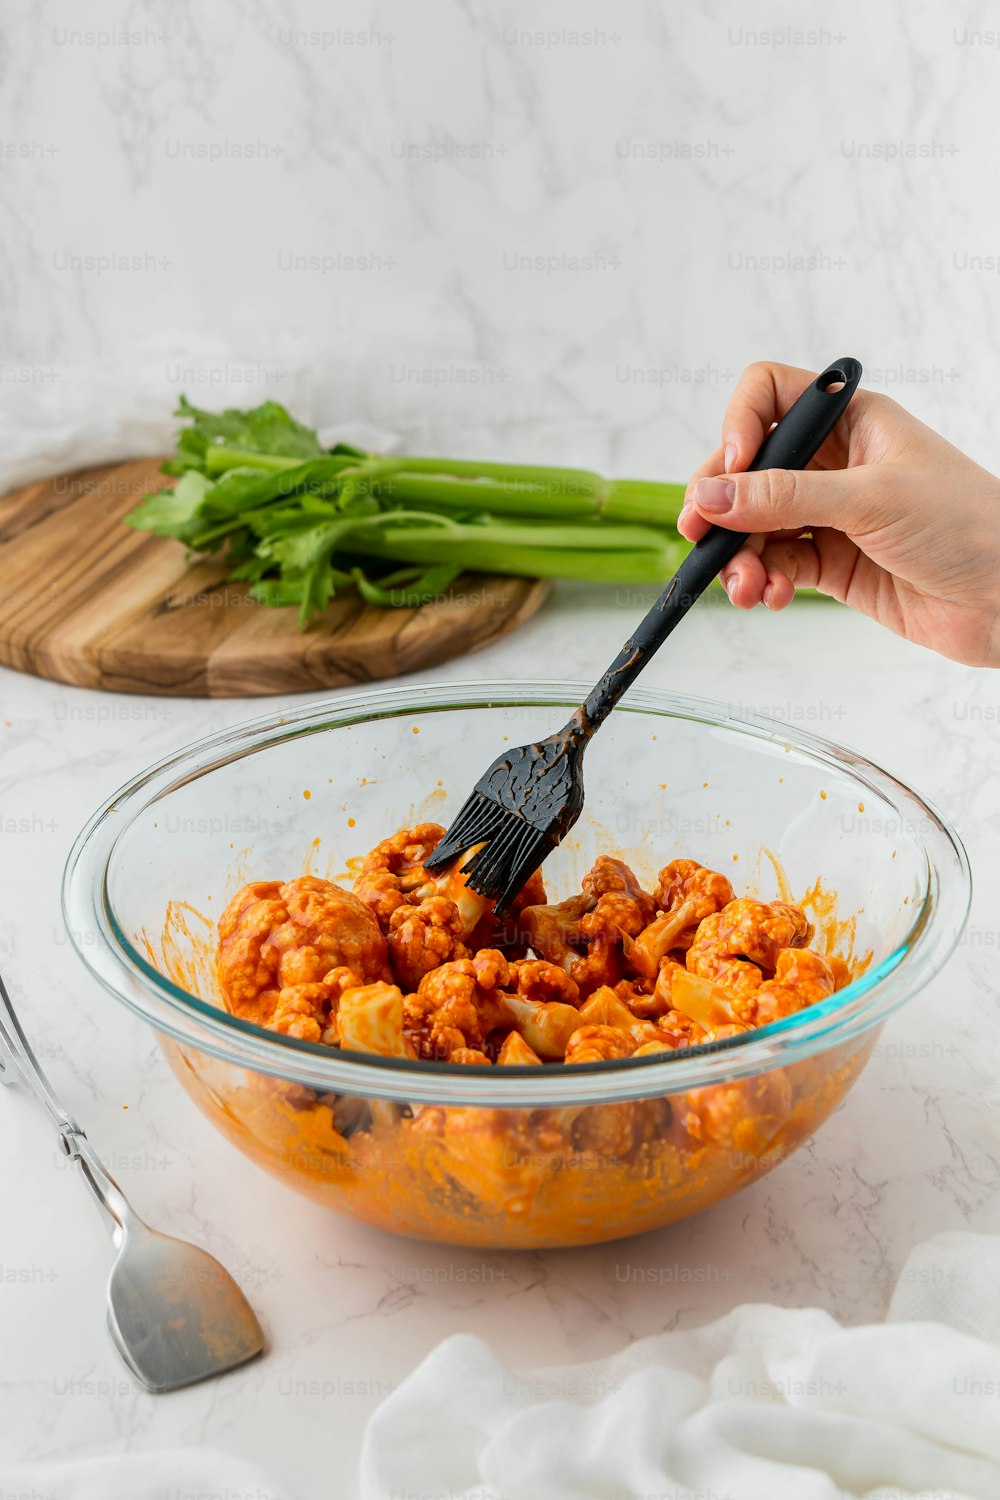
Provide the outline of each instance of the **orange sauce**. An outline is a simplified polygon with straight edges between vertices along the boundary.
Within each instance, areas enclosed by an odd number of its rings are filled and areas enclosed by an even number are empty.
[[[878,1035],[875,1031],[839,1047],[755,1077],[677,1093],[666,1092],[671,1074],[648,1065],[649,1097],[633,1102],[572,1107],[566,1111],[399,1105],[349,1094],[320,1094],[293,1081],[257,1074],[161,1036],[161,1045],[174,1072],[199,1107],[234,1144],[271,1173],[323,1205],[394,1232],[462,1245],[533,1248],[601,1242],[659,1227],[707,1208],[772,1169],[808,1138],[839,1103],[858,1075]],[[171,901],[158,938],[139,938],[150,962],[180,987],[214,1004],[221,1003],[214,971],[215,923],[185,901]],[[815,947],[845,957],[855,975],[868,967],[873,954],[855,954],[857,915],[839,917],[835,894],[817,880],[796,903],[806,908],[816,927]],[[765,849],[782,900],[793,900],[781,862]],[[321,844],[317,837],[306,855],[303,872],[309,874]]]

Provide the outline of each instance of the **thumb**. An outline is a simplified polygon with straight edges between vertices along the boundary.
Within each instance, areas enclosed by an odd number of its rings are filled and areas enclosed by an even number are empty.
[[[851,469],[798,471],[771,469],[700,479],[693,490],[692,504],[705,519],[733,530],[760,533],[824,526],[847,532],[863,531],[874,524],[878,493],[869,468],[860,466]]]

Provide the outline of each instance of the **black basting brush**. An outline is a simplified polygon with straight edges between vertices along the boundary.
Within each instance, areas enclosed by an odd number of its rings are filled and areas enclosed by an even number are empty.
[[[686,613],[747,540],[747,535],[714,526],[690,551],[676,574],[584,702],[561,731],[537,743],[504,751],[482,776],[424,867],[437,872],[463,853],[481,844],[462,868],[469,885],[503,910],[576,822],[584,803],[583,754],[591,737]],[[748,469],[804,469],[845,411],[862,376],[859,361],[846,357],[828,366],[808,387],[769,434]]]

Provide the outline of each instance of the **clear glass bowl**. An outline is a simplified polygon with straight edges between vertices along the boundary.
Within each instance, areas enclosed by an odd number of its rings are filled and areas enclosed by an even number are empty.
[[[795,1150],[838,1104],[861,1071],[885,1017],[917,992],[941,966],[957,942],[967,913],[971,885],[964,849],[944,820],[912,790],[858,755],[770,720],[738,718],[714,702],[634,689],[587,750],[587,807],[572,834],[544,867],[551,900],[571,894],[598,852],[618,852],[647,880],[669,859],[686,855],[728,874],[738,892],[803,901],[817,926],[817,941],[851,957],[863,970],[847,989],[797,1015],[745,1036],[660,1057],[572,1066],[481,1068],[343,1053],[268,1032],[218,1009],[213,960],[215,919],[247,879],[290,879],[307,872],[350,880],[350,863],[398,826],[426,819],[446,823],[501,744],[530,742],[557,728],[586,693],[587,684],[476,683],[362,693],[294,709],[204,739],[137,776],[93,816],[71,850],[64,881],[64,920],[82,960],[102,983],[155,1028],[173,1072],[213,1123],[251,1158],[324,1205],[404,1234],[469,1245],[538,1247],[596,1242],[651,1229],[698,1211],[752,1182]]]

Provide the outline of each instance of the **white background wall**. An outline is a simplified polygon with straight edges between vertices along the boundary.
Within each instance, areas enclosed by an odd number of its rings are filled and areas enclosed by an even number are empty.
[[[988,465],[1000,463],[994,431],[1000,244],[996,149],[1000,46],[987,4],[908,0],[828,6],[557,1],[530,6],[477,0],[310,0],[64,5],[51,0],[9,0],[2,50],[0,190],[0,481],[83,458],[154,447],[170,434],[169,409],[181,389],[211,405],[274,395],[338,432],[382,430],[419,449],[585,462],[666,477],[683,478],[717,432],[727,390],[744,362],[766,356],[817,366],[847,351],[864,360],[869,384],[885,385]]]

